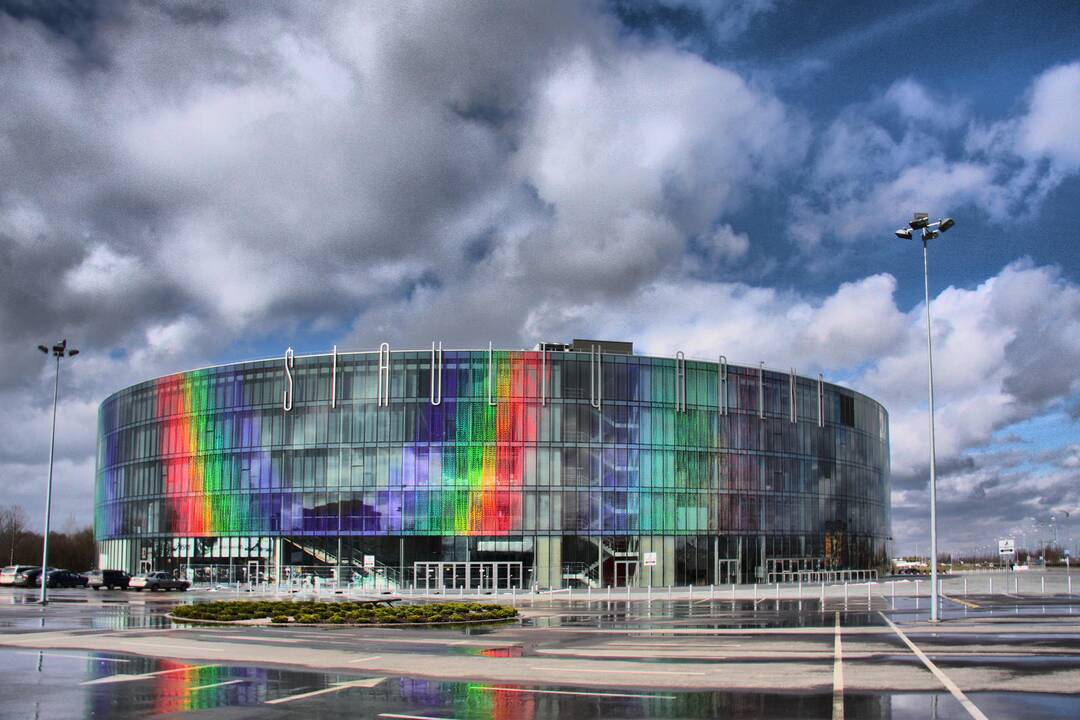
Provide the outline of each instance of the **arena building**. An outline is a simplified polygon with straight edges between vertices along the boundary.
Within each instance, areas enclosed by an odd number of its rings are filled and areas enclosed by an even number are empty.
[[[710,584],[841,578],[887,566],[890,536],[888,415],[881,405],[851,389],[786,372],[716,361],[634,355],[631,343],[576,340],[521,350],[399,350],[298,355],[198,369],[154,379],[119,391],[103,401],[99,411],[95,527],[101,567],[186,572],[197,580],[267,578],[279,582],[314,568],[343,582],[380,579],[388,585],[476,588]]]

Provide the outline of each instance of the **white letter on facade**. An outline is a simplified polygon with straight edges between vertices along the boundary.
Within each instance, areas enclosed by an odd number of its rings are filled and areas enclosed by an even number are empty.
[[[287,381],[287,385],[283,395],[283,409],[287,412],[292,409],[293,399],[293,379],[290,370],[294,365],[294,352],[292,348],[288,347],[285,354],[285,370]]]

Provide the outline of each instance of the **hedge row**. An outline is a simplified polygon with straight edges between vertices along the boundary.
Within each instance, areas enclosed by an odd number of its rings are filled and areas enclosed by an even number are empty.
[[[517,611],[512,607],[501,605],[473,603],[443,603],[388,606],[376,603],[347,601],[336,602],[296,601],[246,601],[238,600],[180,605],[171,612],[175,618],[189,620],[235,621],[259,619],[270,619],[273,623],[330,624],[435,623],[506,619],[516,617]]]

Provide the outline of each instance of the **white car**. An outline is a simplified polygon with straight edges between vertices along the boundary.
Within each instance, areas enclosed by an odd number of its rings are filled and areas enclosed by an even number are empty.
[[[0,570],[0,585],[15,585],[15,579],[20,572],[30,569],[33,566],[23,565],[10,565],[12,566],[7,566]]]

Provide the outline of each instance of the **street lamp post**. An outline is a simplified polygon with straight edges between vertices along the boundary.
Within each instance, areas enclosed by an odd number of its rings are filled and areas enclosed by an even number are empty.
[[[80,352],[76,349],[68,349],[66,338],[50,348],[44,345],[39,345],[37,349],[46,354],[52,353],[56,357],[54,387],[54,398],[50,441],[49,462],[45,512],[42,560],[40,579],[41,583],[40,602],[43,606],[47,603],[48,542],[50,529],[51,499],[55,443],[55,436],[60,368],[60,361],[64,356],[73,357]]]
[[[955,225],[953,218],[945,218],[931,223],[928,214],[916,212],[908,227],[897,230],[895,234],[902,239],[911,239],[915,230],[921,231],[924,261],[924,286],[926,313],[928,376],[930,465],[930,514],[931,546],[930,551],[931,581],[931,622],[939,622],[939,603],[938,590],[936,500],[936,462],[933,375],[931,320],[928,280],[928,242]]]

